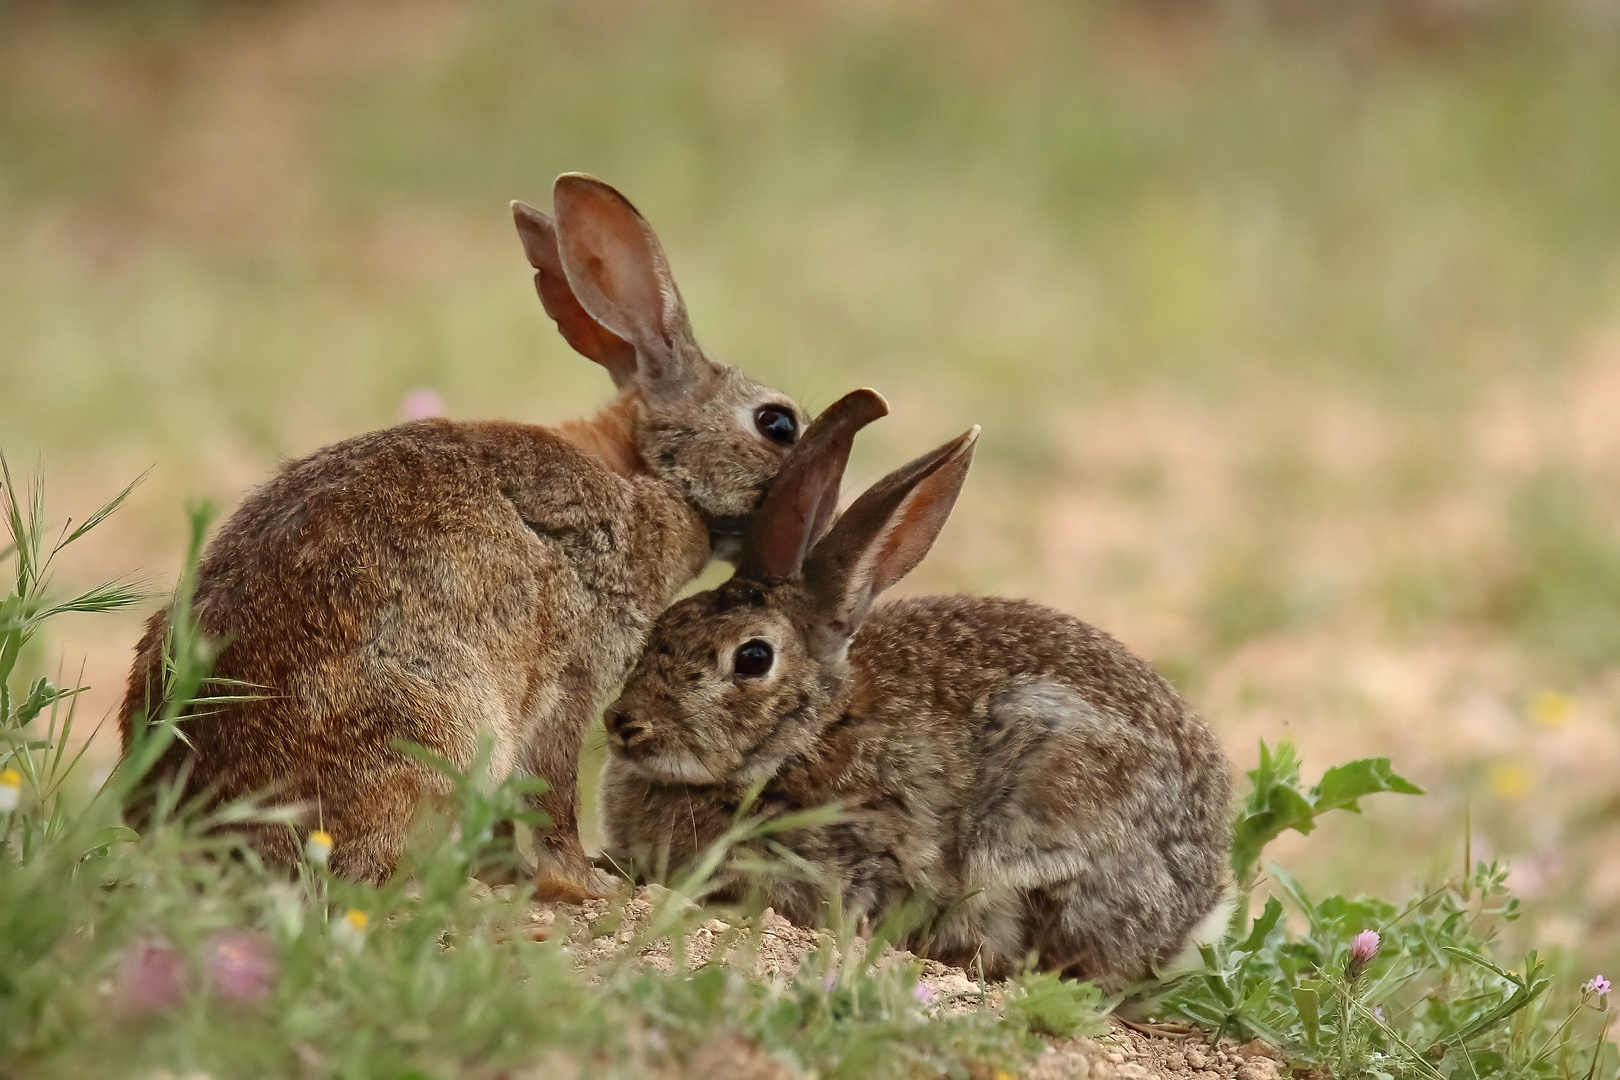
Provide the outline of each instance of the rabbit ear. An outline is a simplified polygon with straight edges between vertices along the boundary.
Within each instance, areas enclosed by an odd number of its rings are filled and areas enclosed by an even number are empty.
[[[812,422],[788,456],[752,520],[737,563],[738,574],[760,581],[783,580],[797,575],[811,546],[821,537],[835,512],[840,484],[855,434],[864,426],[888,413],[887,402],[875,391],[862,388],[840,398]]]
[[[529,263],[535,270],[535,285],[546,312],[556,323],[564,339],[578,352],[606,368],[617,387],[623,388],[636,374],[636,355],[634,346],[602,325],[589,315],[571,290],[559,254],[555,225],[549,217],[520,201],[511,203],[516,225]]]
[[[559,255],[570,289],[586,313],[610,332],[633,345],[636,355],[636,380],[662,396],[679,396],[694,376],[685,352],[693,344],[687,314],[661,247],[651,227],[627,199],[610,186],[586,174],[570,173],[558,177],[553,192]]]
[[[828,535],[815,547],[803,570],[810,592],[822,605],[823,628],[831,636],[827,646],[841,651],[865,619],[874,599],[915,567],[928,552],[950,514],[970,466],[979,429],[977,425],[958,438],[896,470],[862,494],[839,519]]]

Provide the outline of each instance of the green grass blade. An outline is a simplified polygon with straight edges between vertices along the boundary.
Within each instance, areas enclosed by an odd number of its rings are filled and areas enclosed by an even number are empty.
[[[136,604],[145,599],[146,593],[122,581],[109,581],[69,600],[46,607],[35,616],[35,620],[42,620],[70,612],[96,613],[116,610]]]
[[[95,511],[78,526],[72,530],[58,546],[57,551],[74,542],[98,526],[121,507],[131,494],[147,477],[151,473],[149,468],[133,480],[121,491],[110,500]]]

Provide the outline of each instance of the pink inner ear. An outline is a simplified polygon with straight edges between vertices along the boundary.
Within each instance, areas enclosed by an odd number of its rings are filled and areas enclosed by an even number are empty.
[[[561,260],[555,224],[547,216],[520,202],[513,202],[514,219],[529,262],[536,269],[535,284],[545,310],[556,323],[564,339],[577,351],[607,368],[616,385],[621,388],[635,376],[637,361],[634,347],[588,314],[570,288]]]
[[[846,511],[811,556],[804,573],[831,626],[841,633],[853,633],[876,597],[916,566],[926,555],[951,512],[970,465],[978,427],[893,472],[862,494]]]
[[[587,312],[620,337],[633,341],[644,334],[668,344],[669,338],[666,298],[666,272],[662,268],[662,257],[648,229],[634,208],[613,190],[598,182],[566,178],[559,180],[555,193],[560,251],[570,286]]]
[[[799,572],[811,543],[819,509],[830,498],[835,502],[843,461],[814,463],[800,475],[787,478],[792,490],[785,491],[772,511],[769,522],[759,529],[749,550],[748,569],[751,575],[770,580],[788,579]]]
[[[956,448],[943,459],[937,468],[920,480],[899,506],[891,522],[874,547],[870,581],[871,596],[875,597],[897,582],[917,566],[928,553],[952,512],[972,460],[972,450],[979,431],[976,427],[956,441]]]
[[[637,368],[637,358],[634,346],[612,332],[592,318],[579,303],[562,274],[541,269],[536,274],[536,286],[545,309],[556,323],[562,336],[576,351],[600,364],[607,369],[616,386],[621,388],[634,378]]]
[[[925,556],[950,510],[949,501],[935,523],[933,507],[924,504],[924,492],[919,488],[903,503],[897,516],[874,547],[874,552],[870,559],[869,588],[873,598],[881,594],[910,572]]]

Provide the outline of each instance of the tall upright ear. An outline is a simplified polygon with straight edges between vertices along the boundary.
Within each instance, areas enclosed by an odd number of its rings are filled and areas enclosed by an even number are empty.
[[[609,331],[632,345],[637,355],[637,378],[650,389],[666,394],[682,392],[694,373],[687,370],[686,346],[693,342],[687,314],[661,247],[651,227],[628,200],[608,184],[584,174],[570,173],[558,177],[553,190],[558,252],[570,289],[586,312]]]
[[[512,206],[515,223],[529,263],[535,270],[535,285],[546,312],[556,323],[564,339],[578,352],[606,368],[617,387],[622,388],[634,377],[636,370],[635,347],[591,317],[577,299],[570,287],[560,259],[555,227],[550,217],[519,201],[513,201]]]
[[[859,497],[815,548],[804,566],[805,583],[819,602],[829,646],[840,647],[859,629],[876,597],[912,570],[927,554],[950,514],[968,472],[979,429],[977,425],[963,435],[888,475]]]
[[[751,522],[737,565],[738,574],[759,581],[785,580],[798,574],[812,545],[823,535],[835,511],[842,477],[856,432],[888,412],[887,402],[875,391],[862,388],[843,396],[813,421],[788,456]]]

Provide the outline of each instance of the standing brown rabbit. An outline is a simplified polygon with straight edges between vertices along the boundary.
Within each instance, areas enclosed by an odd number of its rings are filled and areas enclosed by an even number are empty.
[[[580,894],[594,879],[578,840],[575,804],[577,757],[586,723],[628,671],[656,615],[713,555],[729,553],[799,432],[803,416],[793,401],[708,356],[697,344],[662,249],[649,225],[620,193],[595,178],[567,173],[554,184],[555,220],[516,202],[514,216],[545,309],[573,348],[607,369],[620,393],[598,416],[548,427],[506,422],[415,421],[340,442],[291,464],[246,499],[207,548],[197,578],[193,606],[205,632],[224,641],[213,675],[262,687],[260,700],[197,710],[157,768],[157,776],[185,776],[185,792],[224,800],[263,790],[300,807],[308,828],[320,817],[335,840],[332,868],[351,878],[381,880],[395,869],[412,815],[424,795],[448,790],[442,778],[395,749],[395,740],[411,740],[466,768],[482,730],[493,735],[493,775],[526,769],[550,783],[540,805],[555,823],[542,853],[541,886],[558,895]],[[167,611],[148,622],[120,714],[125,750],[138,717],[154,713],[161,696]],[[285,827],[260,826],[252,839],[266,861],[287,866],[298,858],[298,839]]]
[[[891,474],[859,498],[819,543],[854,432],[876,414],[854,394],[813,424],[756,515],[733,580],[676,604],[661,617],[622,695],[607,713],[612,749],[602,796],[610,849],[652,866],[687,864],[731,825],[751,786],[764,781],[754,812],[777,813],[836,803],[842,819],[776,837],[841,891],[844,910],[869,919],[902,902],[919,902],[938,925],[908,942],[938,958],[1004,977],[1033,959],[1041,968],[1117,984],[1144,975],[1182,951],[1194,930],[1219,908],[1226,880],[1230,787],[1228,763],[1214,735],[1160,676],[1110,636],[1068,615],[1025,601],[955,596],[901,601],[872,610],[873,600],[923,559],[950,512],[970,464],[976,429]],[[761,883],[771,904],[795,922],[814,921],[826,897],[822,883],[775,876]],[[747,886],[741,873],[725,872],[721,892],[736,895]]]

